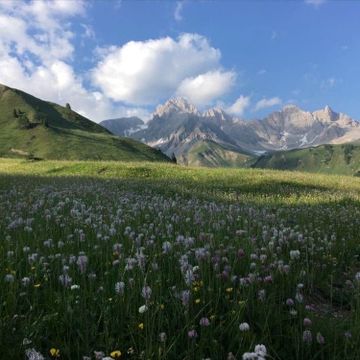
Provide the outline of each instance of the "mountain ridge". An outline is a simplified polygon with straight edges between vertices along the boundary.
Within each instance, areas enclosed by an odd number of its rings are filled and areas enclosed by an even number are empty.
[[[232,147],[232,150],[242,154],[256,156],[270,152],[304,148],[328,144],[340,144],[360,140],[360,123],[345,114],[333,111],[327,104],[323,109],[312,111],[306,111],[293,104],[286,105],[281,109],[271,113],[262,119],[245,120],[230,114],[220,107],[214,107],[201,112],[185,98],[173,98],[156,108],[150,120],[139,131],[132,131],[129,136],[161,150],[169,156],[175,155],[183,163],[187,163],[187,155],[195,145],[197,141],[213,141],[225,148]]]

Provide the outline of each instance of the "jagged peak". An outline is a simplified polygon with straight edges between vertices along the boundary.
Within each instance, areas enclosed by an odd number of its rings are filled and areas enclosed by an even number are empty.
[[[169,113],[174,112],[181,112],[185,113],[196,114],[198,115],[199,113],[198,109],[186,99],[182,97],[176,97],[170,99],[163,104],[158,106],[155,110],[154,115],[162,116]]]
[[[215,108],[211,108],[205,111],[204,110],[203,116],[208,117],[213,117],[218,115],[223,116],[228,116],[228,113],[223,109],[219,107],[213,107]]]

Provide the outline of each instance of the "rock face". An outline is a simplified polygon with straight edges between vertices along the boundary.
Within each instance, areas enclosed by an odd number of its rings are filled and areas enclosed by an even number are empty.
[[[334,112],[329,106],[314,112],[305,111],[294,105],[287,105],[280,110],[272,113],[264,119],[247,121],[230,115],[220,108],[213,108],[201,113],[196,107],[183,98],[175,98],[158,107],[149,122],[134,132],[132,127],[122,131],[125,135],[127,130],[129,136],[142,141],[151,146],[159,148],[170,156],[174,155],[182,162],[187,162],[188,155],[199,142],[209,141],[233,152],[250,155],[258,155],[266,152],[304,148],[325,144],[336,144],[350,142],[360,139],[360,123],[344,114]]]
[[[125,118],[120,118],[104,120],[99,124],[108,130],[112,133],[119,136],[125,136],[130,137],[134,133],[138,131],[147,127],[144,122],[144,121],[137,117],[123,117]]]

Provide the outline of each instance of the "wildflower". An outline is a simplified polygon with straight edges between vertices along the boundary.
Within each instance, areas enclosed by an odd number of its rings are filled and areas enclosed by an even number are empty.
[[[286,305],[290,307],[293,306],[294,306],[294,302],[293,299],[289,298],[286,300]]]
[[[161,332],[159,335],[159,338],[160,342],[164,343],[165,341],[166,343],[167,336],[165,332]]]
[[[299,292],[297,292],[295,296],[295,298],[298,303],[302,303],[303,301],[303,295]]]
[[[242,359],[245,360],[264,360],[267,354],[267,350],[265,346],[266,345],[259,344],[255,346],[254,352],[247,352],[243,354]]]
[[[23,277],[21,281],[23,286],[26,287],[30,284],[31,281],[29,277]]]
[[[201,303],[201,299],[199,298],[198,298],[195,300],[195,304],[200,304]]]
[[[210,324],[210,322],[208,318],[206,317],[202,317],[204,318],[201,318],[199,322],[200,326],[205,327],[209,326]]]
[[[59,280],[61,284],[65,287],[66,287],[70,286],[72,282],[72,278],[68,275],[67,274],[63,274],[59,276]]]
[[[72,284],[70,288],[73,292],[75,290],[79,290],[80,289],[80,285],[78,285],[74,284],[73,286]]]
[[[148,286],[144,286],[142,289],[142,293],[141,291],[142,296],[145,300],[149,300],[151,296],[152,292],[151,288]]]
[[[60,350],[56,348],[51,348],[49,351],[51,357],[55,358],[60,357]]]
[[[102,360],[105,355],[104,352],[100,351],[94,351],[94,355],[96,360]]]
[[[163,243],[162,246],[163,254],[166,254],[170,252],[172,248],[172,246],[170,242],[167,241]]]
[[[231,287],[227,288],[226,287],[226,292],[229,293],[231,293],[233,290],[233,288]]]
[[[260,357],[264,359],[267,354],[267,350],[265,346],[266,345],[261,344],[257,344],[259,345],[256,345],[254,351],[255,349],[255,353],[256,353],[260,359]]]
[[[147,305],[143,305],[141,306],[140,306],[138,310],[140,314],[142,314],[146,312],[148,310],[148,306]]]
[[[110,355],[111,357],[115,359],[120,358],[122,354],[120,350],[115,350],[111,352]]]
[[[127,351],[127,354],[132,355],[136,352],[135,351],[132,347],[129,347]]]
[[[321,345],[325,343],[325,339],[319,331],[316,336],[316,339],[318,343],[319,344]]]
[[[87,265],[88,261],[88,259],[86,255],[79,255],[76,263],[77,263],[78,266],[81,273],[84,273],[86,270]]]
[[[298,250],[291,250],[290,252],[290,256],[291,260],[298,260],[300,257],[300,251]]]
[[[125,284],[124,282],[119,282],[115,283],[115,293],[119,295],[123,295],[124,294]]]
[[[34,288],[38,288],[42,285],[39,283],[35,284],[34,283]]]
[[[198,335],[195,329],[190,330],[188,332],[188,336],[190,339],[194,339],[198,337]]]
[[[45,359],[43,355],[35,350],[34,348],[30,348],[32,349],[28,349],[25,351],[25,355],[26,355],[28,360],[43,360]]]
[[[144,329],[144,323],[139,323],[138,326],[139,329],[142,330]]]
[[[188,306],[190,299],[190,292],[189,290],[186,290],[182,291],[181,295],[181,299],[182,303],[184,306]]]
[[[307,344],[310,344],[312,341],[312,334],[310,330],[305,330],[303,333],[303,342]]]
[[[248,323],[244,322],[240,324],[239,327],[240,331],[242,332],[246,332],[250,330],[250,327]]]
[[[13,274],[6,274],[4,280],[6,281],[4,282],[13,283],[15,279],[15,278]]]
[[[304,318],[303,323],[304,326],[306,327],[310,327],[312,325],[312,321],[308,318]]]
[[[258,299],[263,302],[265,300],[266,296],[266,291],[265,289],[261,289],[260,291],[259,289],[258,295]]]
[[[360,282],[360,272],[357,272],[355,275],[355,279],[359,284]]]

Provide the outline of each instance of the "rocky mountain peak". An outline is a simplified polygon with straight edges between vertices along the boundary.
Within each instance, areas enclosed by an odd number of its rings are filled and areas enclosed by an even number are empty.
[[[200,115],[200,114],[196,107],[192,104],[186,99],[181,97],[176,97],[178,98],[173,98],[169,100],[164,104],[157,107],[156,110],[153,115],[156,116],[156,115],[160,117],[171,114],[172,113],[187,113],[196,115]]]
[[[210,118],[215,118],[216,120],[223,121],[227,121],[232,120],[232,116],[231,116],[225,111],[221,108],[217,107],[209,109],[203,113],[203,117]]]
[[[323,109],[318,110],[314,112],[313,113],[314,117],[315,117],[323,121],[328,122],[334,121],[338,120],[339,116],[339,114],[333,111],[330,106],[326,105]]]

